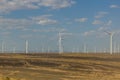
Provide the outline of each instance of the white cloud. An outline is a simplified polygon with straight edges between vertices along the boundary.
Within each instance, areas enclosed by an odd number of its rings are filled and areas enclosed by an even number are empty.
[[[32,20],[24,19],[18,19],[10,18],[6,18],[0,17],[0,29],[6,29],[10,30],[17,29],[24,29],[24,28],[29,26],[35,24]]]
[[[96,25],[100,24],[104,23],[99,20],[94,20],[92,24]]]
[[[101,29],[103,30],[99,30],[100,28],[97,28],[99,29],[87,31],[82,34],[82,36],[86,37],[89,36],[93,36],[97,38],[103,38],[105,35],[105,30]],[[104,27],[100,27],[102,28]]]
[[[69,7],[74,4],[75,4],[75,1],[71,0],[0,0],[0,11],[1,13],[8,12],[21,9],[38,9],[42,7],[47,7],[53,9],[57,9]]]
[[[66,31],[66,29],[56,28],[51,27],[53,28],[43,29],[33,29],[30,31],[35,32],[57,32],[62,31]]]
[[[11,34],[11,32],[2,32],[1,35],[3,36],[7,36]]]
[[[56,9],[68,7],[72,5],[73,4],[75,4],[75,1],[71,0],[41,0],[41,3],[39,3],[39,6],[51,7],[52,9]]]
[[[37,39],[41,38],[39,39],[47,38],[47,35],[37,34],[36,35],[32,34],[22,34],[18,36],[23,39],[29,39],[34,38],[36,39],[39,38]]]
[[[29,34],[27,35],[21,35],[20,38],[28,38],[26,39],[33,37],[35,35]]]
[[[112,25],[112,20],[108,20],[107,22],[102,25],[102,26],[98,28],[98,31],[103,31],[107,30],[111,28],[110,26]]]
[[[120,35],[120,30],[118,29],[119,30],[114,30],[113,32],[118,35]]]
[[[87,31],[82,34],[84,36],[89,36],[94,34],[96,32],[93,30],[89,31]]]
[[[108,12],[105,12],[101,11],[103,12],[98,12],[96,16],[94,17],[97,18],[101,18],[108,14]]]
[[[57,20],[51,19],[49,18],[53,15],[41,15],[43,16],[33,17],[32,16],[33,21],[37,23],[38,24],[43,25],[47,25],[54,24],[58,23]]]
[[[95,30],[93,30],[87,31],[82,34],[84,36],[95,36],[101,38],[105,36],[105,31],[110,31],[111,29],[111,27],[110,27],[112,24],[112,20],[109,20],[105,22],[102,22],[98,20],[96,20],[91,24],[98,25],[99,23],[100,27],[99,27]],[[116,30],[115,32],[117,32]]]
[[[53,15],[45,15],[41,16],[34,17],[27,19],[28,18],[19,19],[15,18],[17,19],[13,18],[8,18],[0,17],[0,30],[14,30],[18,29],[24,31],[30,31],[29,27],[31,27],[33,25],[38,25],[36,24],[45,25],[50,25],[58,23],[58,21],[53,19],[51,19],[51,16]]]
[[[38,24],[43,25],[45,25],[54,24],[58,22],[55,20],[44,18],[45,19],[40,19],[38,23]]]
[[[80,22],[85,22],[89,19],[87,18],[78,18],[80,19],[75,19],[75,21]]]
[[[116,5],[110,5],[110,8],[120,8],[120,6]]]
[[[112,20],[109,20],[106,25],[109,26],[112,24]]]

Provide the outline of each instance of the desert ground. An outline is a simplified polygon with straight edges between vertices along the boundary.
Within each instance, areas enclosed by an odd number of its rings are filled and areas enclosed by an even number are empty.
[[[35,53],[27,54],[21,53],[17,54],[13,53],[1,53],[0,56],[0,80],[120,80],[120,54],[112,54],[112,55],[108,53],[99,53],[95,54],[91,53],[65,53],[61,54],[55,53]]]

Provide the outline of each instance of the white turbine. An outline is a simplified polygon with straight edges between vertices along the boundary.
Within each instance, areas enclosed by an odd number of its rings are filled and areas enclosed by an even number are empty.
[[[2,40],[2,53],[4,53],[4,42]]]
[[[119,43],[117,46],[117,53],[119,53]]]
[[[13,53],[16,53],[16,47],[13,47]]]
[[[114,53],[113,52],[113,37],[114,33],[112,32],[108,32],[104,31],[110,36],[110,54]]]
[[[87,53],[87,47],[85,43],[83,47],[84,47],[84,53]]]
[[[113,49],[115,54],[117,51],[117,45],[114,41],[114,47],[113,45],[114,48]]]
[[[25,45],[25,52],[27,55],[28,51],[28,40],[26,40]]]
[[[6,51],[6,45],[4,41],[2,41],[2,53],[5,53]]]
[[[42,46],[42,53],[44,53],[44,48]]]
[[[59,47],[59,54],[63,53],[63,49],[62,42],[62,34],[63,33],[59,32],[59,41],[58,39]]]
[[[72,53],[76,52],[75,51],[75,48],[73,48]]]
[[[97,53],[97,49],[98,48],[94,47],[94,53]]]
[[[48,46],[47,52],[50,53],[50,48]]]
[[[71,35],[73,33],[62,33],[62,31],[60,31],[58,36],[59,36],[58,44],[59,42],[58,46],[59,44],[59,54],[63,53],[63,47],[62,43],[63,37],[61,36],[66,35]]]

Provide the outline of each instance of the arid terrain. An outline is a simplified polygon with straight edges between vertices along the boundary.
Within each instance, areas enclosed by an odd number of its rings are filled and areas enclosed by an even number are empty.
[[[88,53],[90,54],[80,53],[72,53],[56,54],[58,53],[50,54],[22,54],[24,53],[18,54],[12,54],[14,53],[9,54],[1,53],[0,56],[0,80],[120,80],[120,54],[113,54],[111,55],[107,53],[106,54],[100,53],[96,54]]]

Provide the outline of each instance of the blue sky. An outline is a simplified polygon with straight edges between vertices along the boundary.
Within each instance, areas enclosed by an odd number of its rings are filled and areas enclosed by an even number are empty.
[[[96,47],[97,51],[109,50],[109,36],[103,31],[106,31],[115,32],[113,42],[116,47],[120,46],[120,40],[119,42],[120,36],[120,14],[120,0],[0,0],[0,44],[1,46],[3,41],[4,42],[4,46],[6,51],[11,51],[15,47],[17,51],[24,51],[25,49],[25,40],[29,40],[29,51],[42,51],[43,48],[45,52],[49,49],[51,51],[58,51],[58,32],[61,32],[60,31],[65,34],[62,35],[63,41],[62,39],[62,44],[64,48],[64,51],[83,51],[83,45],[87,44],[86,45],[88,51],[94,51]],[[0,49],[1,51],[1,47],[0,45]]]

